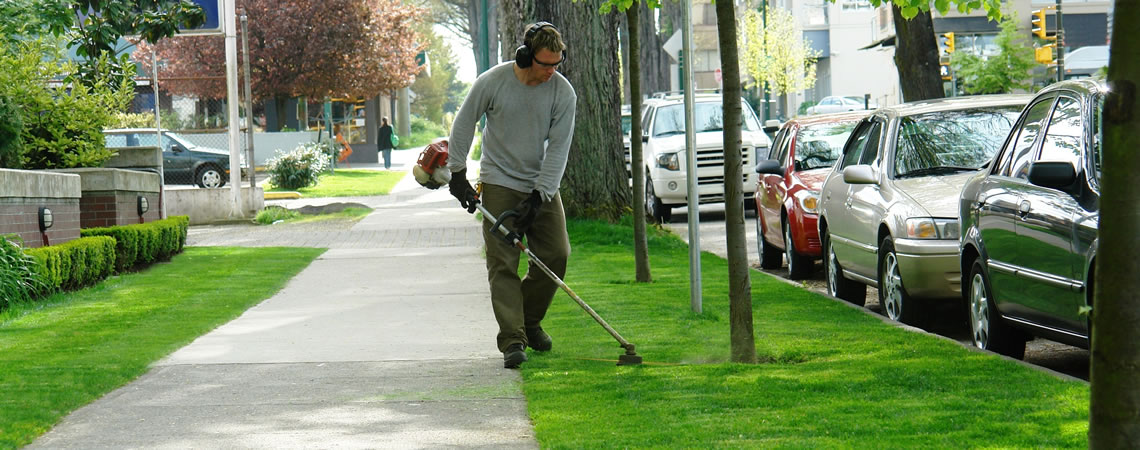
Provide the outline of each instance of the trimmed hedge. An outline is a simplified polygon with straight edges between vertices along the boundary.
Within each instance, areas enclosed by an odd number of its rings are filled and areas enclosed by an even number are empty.
[[[57,245],[25,250],[25,253],[36,260],[35,272],[40,282],[38,294],[44,294],[60,290],[70,290],[93,284],[104,279],[114,272],[116,243],[114,238],[107,236],[90,236]]]
[[[110,236],[116,240],[116,255],[115,268],[116,272],[123,272],[158,261],[163,261],[182,251],[186,239],[189,223],[189,216],[176,216],[148,223],[96,228],[82,229],[81,236]]]

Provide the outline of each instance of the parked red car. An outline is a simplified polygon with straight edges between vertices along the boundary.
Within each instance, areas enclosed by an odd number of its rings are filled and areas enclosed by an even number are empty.
[[[804,279],[812,274],[815,260],[821,257],[821,249],[817,226],[819,191],[828,173],[840,155],[845,143],[858,121],[867,115],[870,111],[860,111],[802,117],[790,120],[782,125],[775,138],[769,159],[760,161],[755,169],[759,176],[755,198],[757,209],[756,225],[758,249],[762,268],[779,269],[786,252],[791,279]]]

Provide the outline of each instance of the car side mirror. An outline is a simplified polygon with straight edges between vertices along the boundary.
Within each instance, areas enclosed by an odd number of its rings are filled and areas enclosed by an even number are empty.
[[[1071,163],[1065,162],[1047,162],[1043,161],[1031,163],[1029,168],[1028,181],[1034,185],[1066,191],[1076,182],[1077,176],[1075,167]]]
[[[649,135],[648,134],[644,134],[641,136],[641,140],[643,143],[647,143],[649,139]]]
[[[774,119],[770,119],[764,122],[763,131],[769,134],[773,134],[774,132],[778,130],[781,124],[779,120]]]
[[[870,165],[854,165],[844,168],[842,172],[844,182],[851,184],[876,184],[877,182],[872,169]]]
[[[771,159],[766,159],[759,162],[755,167],[756,173],[761,174],[783,175],[784,171],[779,162],[779,161]]]

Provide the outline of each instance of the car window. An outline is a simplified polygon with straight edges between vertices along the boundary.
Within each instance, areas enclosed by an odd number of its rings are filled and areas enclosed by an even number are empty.
[[[631,116],[623,115],[621,118],[621,126],[623,135],[629,135],[632,127],[632,123]]]
[[[933,112],[904,117],[900,119],[893,173],[896,177],[932,175],[979,169],[988,163],[996,154],[1017,118],[1021,107],[1014,105],[1008,106],[975,108],[971,109]]]
[[[852,135],[844,147],[843,154],[839,168],[841,169],[848,166],[857,164],[873,128],[874,124],[869,121],[861,121]]]
[[[869,134],[862,153],[859,160],[859,164],[874,164],[879,153],[880,142],[883,126],[883,122],[879,120],[873,120],[874,125]]]
[[[1031,159],[1031,150],[1052,106],[1054,98],[1049,98],[1035,104],[1027,111],[1021,128],[1016,139],[1012,142],[1013,150],[1008,167],[1001,168],[1001,174],[1012,177],[1026,179],[1028,175],[1028,166]]]
[[[832,97],[826,97],[818,104],[821,105],[833,105],[837,103],[836,99]]]
[[[118,134],[105,135],[105,145],[112,148],[127,147],[126,136]]]
[[[642,118],[642,133],[648,135],[649,129],[649,125],[654,114],[653,115],[655,108],[651,107],[647,107],[645,113]]]
[[[1102,114],[1104,103],[1104,96],[1097,96],[1093,110],[1092,125],[1093,125],[1092,138],[1092,162],[1095,179],[1099,181],[1101,177],[1102,145],[1103,137]]]
[[[832,166],[839,157],[844,145],[854,129],[857,121],[834,123],[823,123],[802,127],[795,142],[795,158],[797,170],[807,170]]]
[[[1060,97],[1054,110],[1044,137],[1041,152],[1038,160],[1054,162],[1070,162],[1074,167],[1079,168],[1083,138],[1081,107],[1079,100],[1068,97]]]

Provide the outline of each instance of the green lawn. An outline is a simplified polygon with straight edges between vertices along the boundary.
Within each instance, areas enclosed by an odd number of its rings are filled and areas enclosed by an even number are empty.
[[[59,294],[0,312],[0,449],[28,444],[70,412],[127,383],[144,373],[154,362],[236,316],[275,293],[325,249],[189,247],[170,262],[157,264],[142,272],[116,276],[87,289]],[[223,286],[240,286],[240,289],[219,289]]]
[[[674,236],[656,236],[650,242],[653,284],[635,284],[631,229],[588,222],[571,222],[571,241],[574,247],[566,282],[628,340],[634,343],[647,364],[634,367],[615,367],[613,361],[623,350],[563,293],[559,293],[543,325],[555,340],[554,351],[544,354],[529,351],[530,361],[522,366],[523,386],[540,445],[545,448],[652,447],[679,448],[737,447],[856,448],[1087,447],[1089,387],[1081,382],[1062,380],[993,355],[970,350],[944,339],[898,328],[853,308],[755,271],[751,272],[756,345],[761,365],[729,364],[729,330],[726,261],[709,253],[703,256],[703,315],[690,311],[687,247]]]
[[[361,169],[337,169],[334,173],[321,176],[317,185],[296,190],[306,198],[329,197],[373,196],[388,194],[397,183],[407,174],[403,171],[388,171]],[[287,189],[277,188],[269,184],[268,192],[287,191]]]

